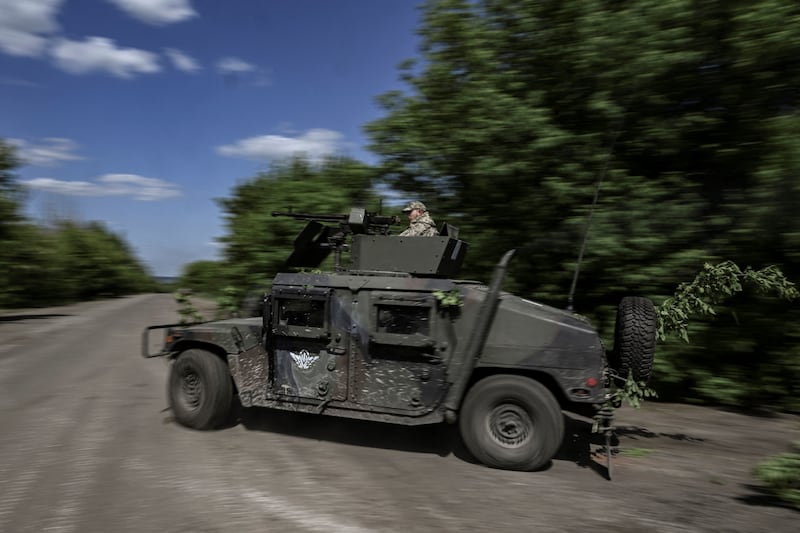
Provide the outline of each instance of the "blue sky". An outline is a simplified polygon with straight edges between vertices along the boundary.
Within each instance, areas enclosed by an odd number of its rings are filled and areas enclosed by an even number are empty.
[[[26,207],[30,216],[44,220],[66,217],[85,221],[99,220],[126,239],[155,275],[178,275],[183,264],[196,260],[217,258],[216,238],[224,233],[222,216],[213,198],[229,196],[232,186],[268,167],[270,162],[302,151],[312,158],[339,153],[372,163],[377,159],[367,151],[363,125],[383,115],[374,98],[389,90],[403,88],[396,65],[417,55],[418,0],[0,0],[0,137],[15,144],[25,163],[15,174],[29,191]]]

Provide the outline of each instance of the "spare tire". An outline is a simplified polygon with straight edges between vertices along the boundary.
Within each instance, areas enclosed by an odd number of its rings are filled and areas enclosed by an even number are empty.
[[[648,382],[651,376],[655,354],[657,317],[655,307],[649,299],[640,297],[624,297],[620,303],[617,313],[615,329],[614,349],[609,356],[609,366],[623,379],[627,379],[630,373],[636,382]]]

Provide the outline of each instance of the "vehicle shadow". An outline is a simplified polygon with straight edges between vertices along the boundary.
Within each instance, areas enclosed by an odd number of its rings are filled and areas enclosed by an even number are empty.
[[[579,466],[591,469],[606,479],[610,479],[610,474],[607,467],[608,461],[605,434],[592,432],[593,421],[565,413],[565,436],[561,447],[554,460],[563,460],[573,462]],[[620,439],[635,441],[642,439],[668,439],[687,442],[704,442],[706,439],[689,435],[684,433],[674,433],[654,432],[644,427],[628,425],[615,427],[609,446],[612,458],[621,452]]]
[[[53,314],[44,313],[40,314],[28,314],[6,315],[0,315],[0,322],[13,322],[27,320],[45,319],[69,316],[72,315],[62,314]]]
[[[407,426],[362,420],[330,417],[304,413],[288,412],[255,407],[243,409],[238,413],[238,421],[248,430],[275,433],[310,439],[335,442],[356,446],[432,454],[442,457],[446,457],[452,454],[461,459],[473,463],[477,463],[464,447],[458,434],[457,426],[442,424],[419,426]]]
[[[617,435],[626,437],[633,440],[637,440],[641,438],[647,439],[662,438],[667,438],[673,440],[692,442],[703,442],[707,439],[699,437],[695,437],[684,433],[667,433],[661,432],[657,433],[638,426],[620,426],[615,429]]]
[[[605,479],[610,479],[610,474],[606,465],[605,435],[598,433],[592,433],[593,422],[564,412],[565,434],[561,447],[553,460],[569,461],[581,467],[590,469]],[[611,440],[611,450],[612,456],[618,453],[619,440],[615,434]]]
[[[341,443],[350,445],[438,455],[443,458],[452,455],[470,464],[480,464],[466,448],[459,434],[457,425],[440,424],[421,426],[402,426],[379,422],[321,416],[311,414],[280,411],[263,408],[240,408],[235,420],[248,430],[283,434],[297,437]],[[605,436],[592,432],[592,422],[573,417],[565,414],[565,435],[561,447],[554,458],[555,461],[568,461],[592,470],[605,479],[609,476],[604,460]],[[615,436],[612,440],[612,455],[617,453],[618,440]],[[538,470],[545,471],[552,467],[552,461]]]

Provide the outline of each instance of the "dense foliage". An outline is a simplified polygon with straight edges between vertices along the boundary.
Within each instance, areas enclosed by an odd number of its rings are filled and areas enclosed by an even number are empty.
[[[792,280],[800,275],[800,190],[800,101],[800,5],[791,0],[760,0],[753,2],[662,0],[560,2],[528,0],[434,0],[424,7],[421,58],[401,66],[408,91],[388,93],[379,98],[386,115],[367,126],[387,184],[430,203],[436,217],[458,225],[471,246],[467,275],[485,279],[490,266],[507,248],[523,248],[510,275],[510,288],[562,307],[567,303],[572,273],[590,213],[592,221],[575,301],[578,311],[593,313],[610,339],[613,306],[626,294],[645,294],[660,303],[705,264],[728,260],[758,269],[775,264]],[[733,298],[713,318],[691,325],[692,345],[662,344],[657,359],[656,389],[736,405],[772,404],[800,411],[800,314],[795,304],[744,292]]]
[[[176,284],[179,287],[184,287],[201,294],[210,295],[216,295],[221,294],[227,283],[225,271],[223,263],[218,261],[204,260],[199,260],[194,262],[184,265],[179,279]]]
[[[86,223],[62,221],[47,226],[31,223],[22,214],[23,194],[15,184],[13,170],[18,164],[11,147],[0,140],[0,308],[32,307],[57,303],[122,295],[155,290],[156,284],[124,240],[98,222]]]
[[[781,299],[793,300],[800,296],[795,284],[786,279],[782,272],[773,266],[756,271],[749,267],[744,270],[729,260],[716,265],[705,264],[702,271],[690,282],[686,282],[679,285],[674,295],[663,302],[658,311],[659,323],[657,333],[658,339],[664,341],[669,333],[678,335],[682,340],[689,343],[688,331],[690,320],[695,315],[716,315],[715,306],[741,292],[747,284],[763,294],[773,294]]]

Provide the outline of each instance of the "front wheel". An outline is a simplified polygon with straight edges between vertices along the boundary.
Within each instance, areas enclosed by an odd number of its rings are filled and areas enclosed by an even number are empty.
[[[168,384],[168,392],[169,402],[175,418],[181,424],[191,428],[204,430],[217,428],[226,421],[231,411],[233,399],[233,388],[229,371],[225,362],[213,353],[197,349],[190,349],[180,354],[172,366]]]
[[[483,379],[472,387],[464,400],[459,421],[460,432],[467,448],[476,459],[490,467],[503,469],[528,471],[541,468],[555,456],[562,442],[564,433],[564,422],[560,407],[552,393],[540,383],[525,377],[510,375],[498,375]]]

